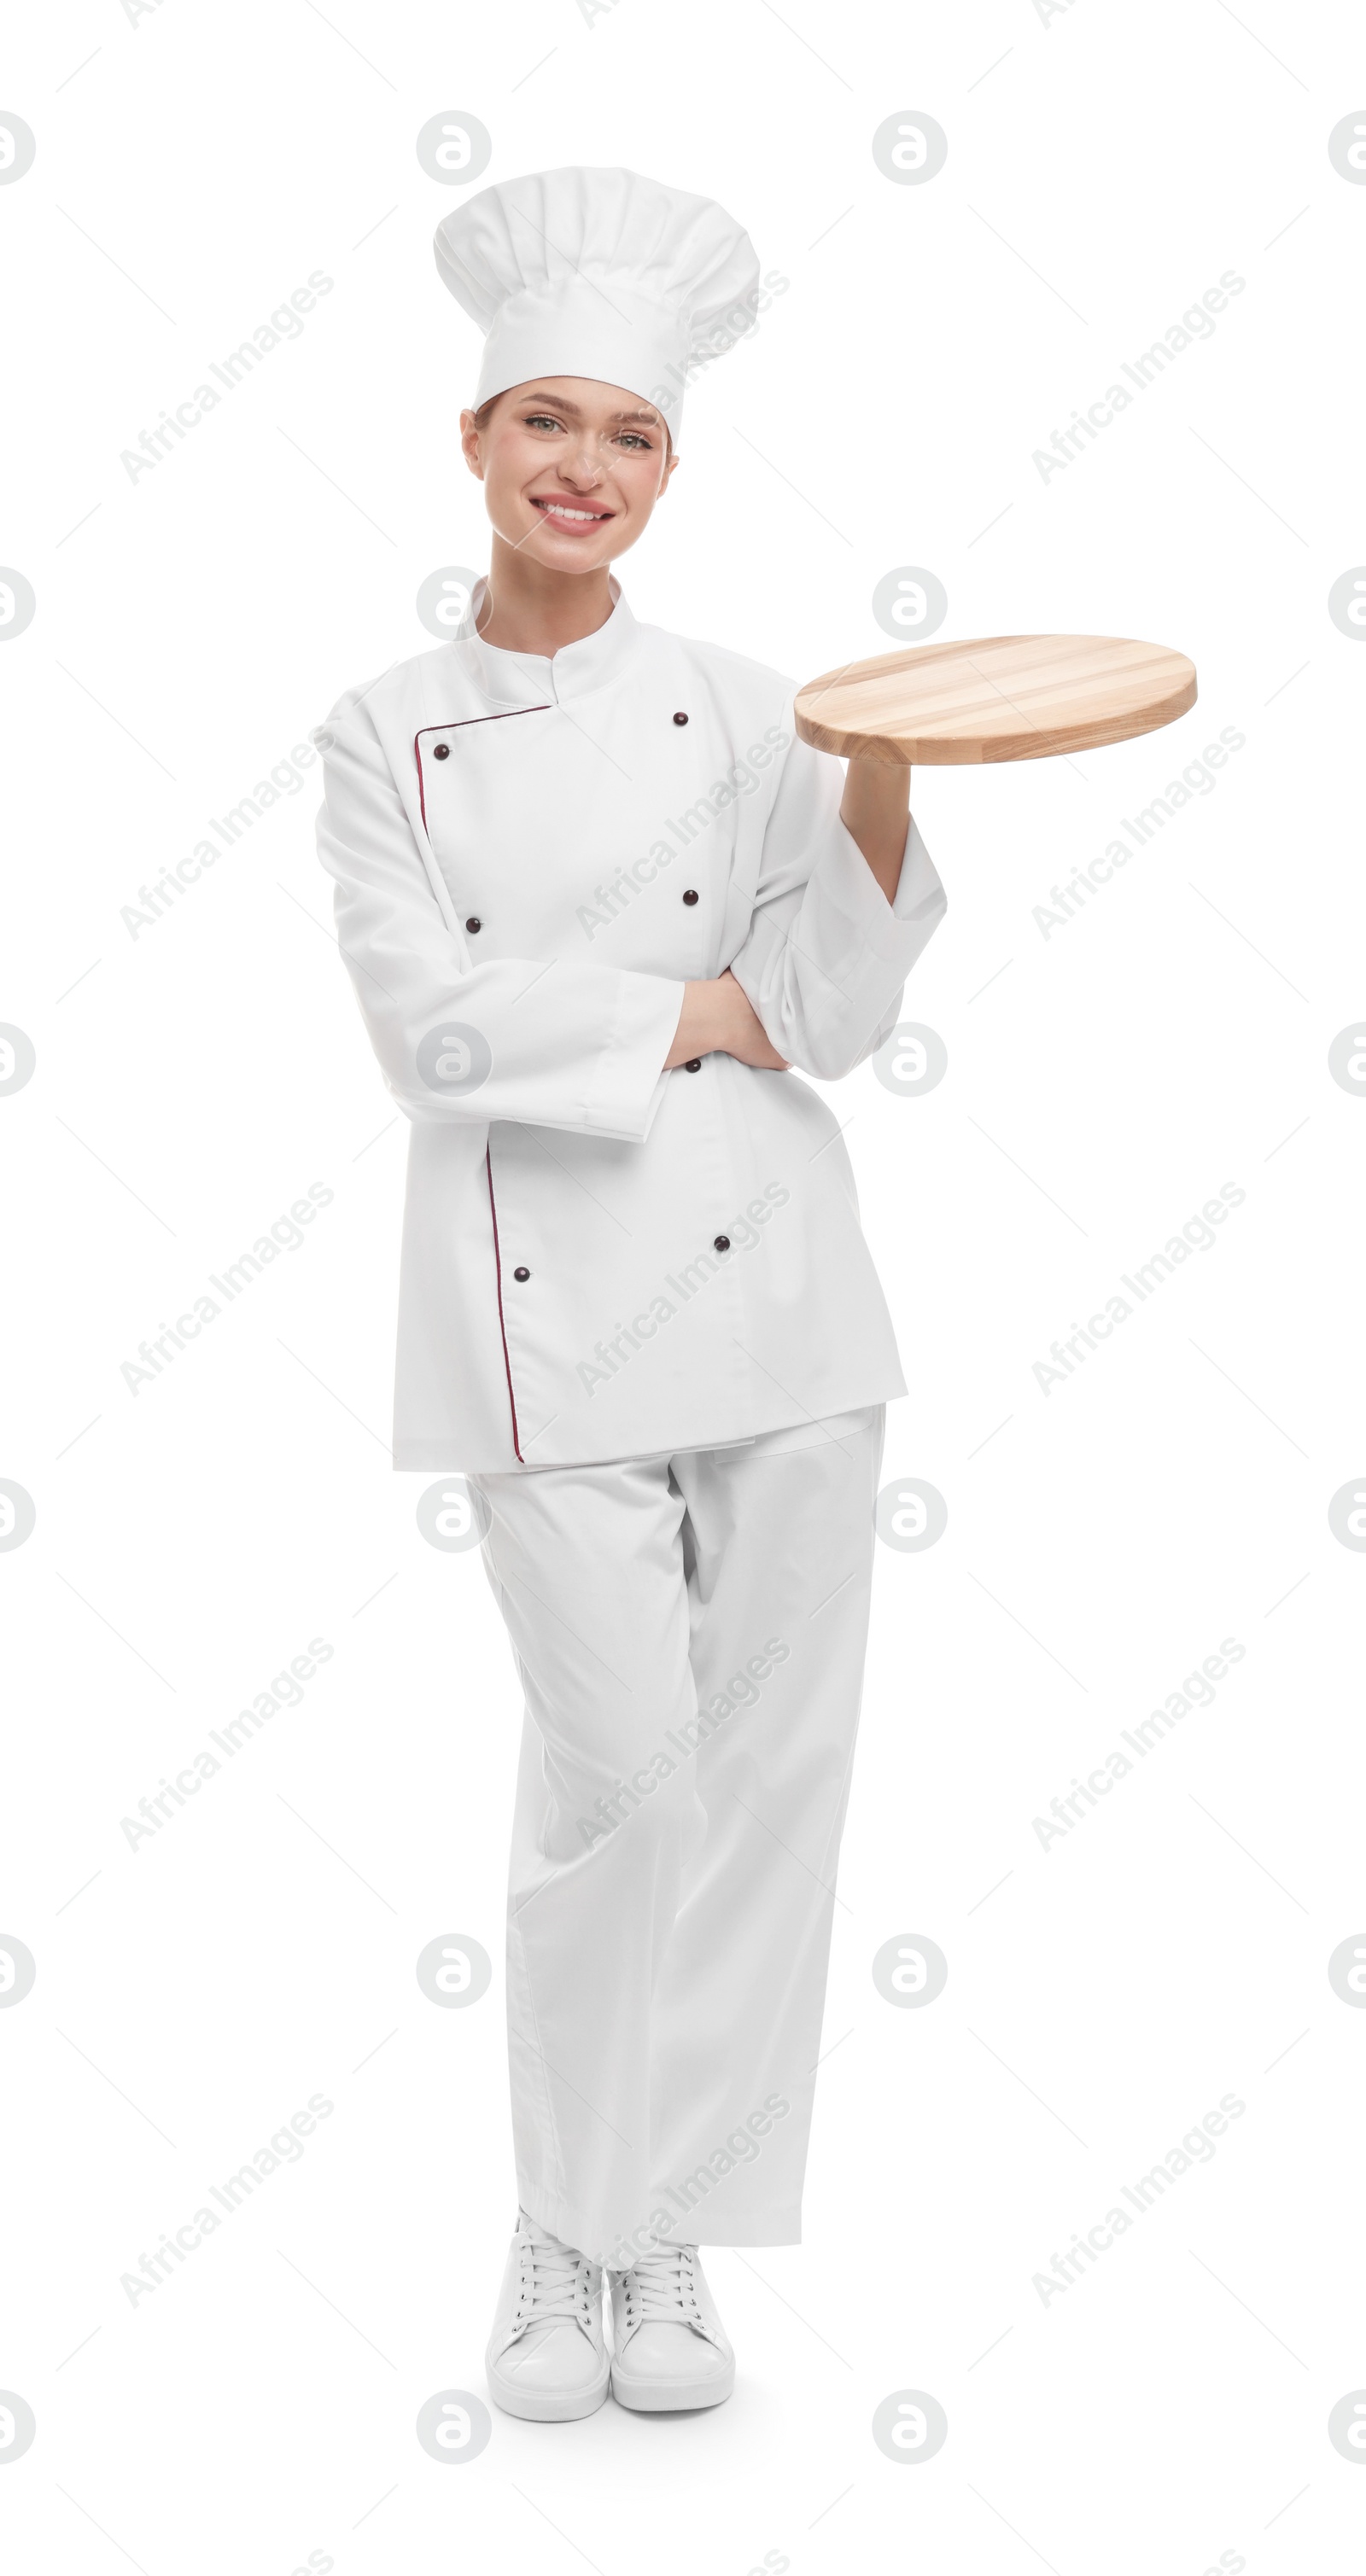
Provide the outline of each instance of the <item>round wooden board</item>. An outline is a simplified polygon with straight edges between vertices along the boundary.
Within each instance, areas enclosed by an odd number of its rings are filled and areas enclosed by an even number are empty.
[[[1196,703],[1196,672],[1188,657],[1161,645],[1120,638],[1065,635],[1034,635],[933,643],[845,665],[805,684],[794,701],[798,736],[820,749],[846,757],[860,754],[893,765],[979,764],[1036,758],[1092,748],[1144,734],[1172,722]]]

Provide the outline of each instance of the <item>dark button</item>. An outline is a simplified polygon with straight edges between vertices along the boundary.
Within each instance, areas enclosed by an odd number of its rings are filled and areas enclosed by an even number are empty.
[[[465,922],[466,931],[471,934],[477,934],[482,928],[482,922],[479,917],[471,916]]]
[[[530,1270],[524,1266],[519,1266],[514,1271],[513,1275],[515,1280],[519,1282],[526,1282],[530,1277]]]
[[[730,1237],[723,1235],[718,1235],[714,1240],[714,1249],[719,1252],[727,1252],[730,1248]]]
[[[676,726],[683,726],[687,724],[689,720],[687,713],[679,711],[673,715],[673,721]]]
[[[692,1059],[685,1062],[684,1069],[692,1073],[701,1069],[701,1059]]]
[[[697,891],[693,889],[688,889],[683,893],[682,900],[685,905],[690,906],[696,905],[699,899]]]
[[[450,747],[444,743],[438,743],[434,748],[434,759],[443,760],[449,757]]]

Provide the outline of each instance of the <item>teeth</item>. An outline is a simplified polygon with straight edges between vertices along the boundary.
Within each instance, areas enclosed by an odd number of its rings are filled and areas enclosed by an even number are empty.
[[[595,522],[607,514],[573,510],[564,505],[543,502],[539,505],[546,514],[558,516],[586,523]]]

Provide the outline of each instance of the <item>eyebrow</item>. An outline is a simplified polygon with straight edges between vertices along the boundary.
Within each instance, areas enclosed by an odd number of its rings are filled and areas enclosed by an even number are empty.
[[[529,406],[534,403],[546,409],[563,411],[582,418],[582,408],[571,400],[561,397],[553,397],[542,391],[523,396],[523,401]],[[645,408],[629,411],[618,411],[608,416],[613,423],[637,423],[653,426],[662,426],[661,416],[656,412]]]

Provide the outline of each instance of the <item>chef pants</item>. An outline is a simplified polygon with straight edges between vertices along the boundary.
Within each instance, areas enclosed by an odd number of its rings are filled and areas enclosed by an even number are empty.
[[[740,1443],[598,1465],[470,1476],[488,1511],[485,1563],[508,1630],[526,1699],[508,1891],[508,2008],[512,2106],[520,2201],[537,2221],[594,2260],[621,2268],[659,2241],[747,2245],[797,2242],[837,1870],[860,1703],[884,1414],[882,1406]]]

